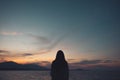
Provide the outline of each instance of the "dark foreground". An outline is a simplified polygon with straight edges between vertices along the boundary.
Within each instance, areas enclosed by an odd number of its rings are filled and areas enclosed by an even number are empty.
[[[0,71],[0,80],[51,80],[51,78],[49,74],[51,73],[48,71]],[[70,71],[70,79],[68,80],[120,80],[120,71]]]

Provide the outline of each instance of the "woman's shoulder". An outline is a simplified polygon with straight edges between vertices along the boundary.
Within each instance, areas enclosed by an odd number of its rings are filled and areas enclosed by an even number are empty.
[[[51,63],[54,64],[59,63],[63,63],[67,64],[69,63],[65,60],[66,61],[57,61],[55,60]]]
[[[52,64],[55,64],[56,63],[55,59],[53,62],[52,60]]]

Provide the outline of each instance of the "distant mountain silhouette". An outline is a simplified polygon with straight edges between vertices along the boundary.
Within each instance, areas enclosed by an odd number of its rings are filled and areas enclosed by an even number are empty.
[[[0,70],[50,70],[46,68],[38,65],[36,64],[20,64],[10,61],[8,62],[4,62],[0,63]]]
[[[98,65],[100,66],[96,66],[90,69],[93,70],[98,70],[111,71],[120,71],[120,67],[118,66],[110,66],[112,67],[108,66],[102,66]]]

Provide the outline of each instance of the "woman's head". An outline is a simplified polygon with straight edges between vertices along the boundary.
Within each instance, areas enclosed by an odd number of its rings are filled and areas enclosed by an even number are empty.
[[[55,61],[56,60],[61,61],[65,61],[65,57],[63,51],[61,50],[60,49],[57,53]]]

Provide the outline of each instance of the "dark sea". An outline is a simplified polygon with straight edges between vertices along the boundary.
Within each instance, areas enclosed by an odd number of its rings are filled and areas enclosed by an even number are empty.
[[[120,71],[70,71],[70,73],[69,80],[120,80]],[[50,73],[49,71],[0,71],[0,80],[51,80]]]

